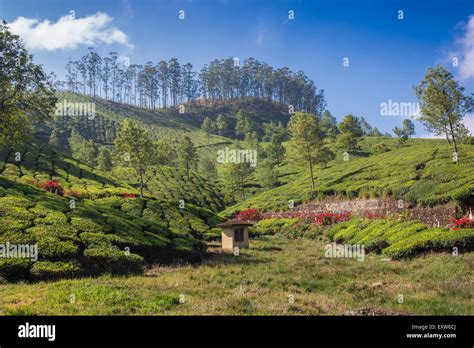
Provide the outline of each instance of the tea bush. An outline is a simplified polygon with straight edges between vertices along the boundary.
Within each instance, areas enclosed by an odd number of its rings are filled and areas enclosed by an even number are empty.
[[[370,251],[383,254],[396,259],[412,257],[428,251],[452,251],[454,247],[464,251],[470,251],[474,250],[474,229],[465,229],[453,230],[445,228],[430,228],[423,224],[415,221],[403,222],[402,221],[378,219],[379,220],[366,220],[354,219],[348,222],[338,224],[325,231],[325,234],[332,240],[340,243],[364,245],[366,251]]]
[[[71,277],[78,275],[82,272],[79,262],[75,260],[70,261],[57,261],[53,262],[49,261],[39,261],[34,263],[30,271],[35,278],[39,280],[51,280],[60,278]]]

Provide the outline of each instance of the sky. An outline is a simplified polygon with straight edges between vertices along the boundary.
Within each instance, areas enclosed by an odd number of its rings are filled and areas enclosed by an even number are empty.
[[[277,68],[285,66],[294,71],[302,70],[326,96],[327,108],[339,121],[348,113],[363,117],[385,133],[400,125],[403,119],[414,115],[393,111],[387,114],[381,111],[384,104],[416,103],[412,87],[420,82],[428,68],[440,64],[449,69],[468,93],[474,93],[474,0],[371,0],[115,0],[0,0],[0,19],[7,20],[13,31],[21,36],[37,62],[43,64],[47,72],[54,71],[60,78],[64,76],[64,67],[69,57],[75,59],[86,53],[88,47],[92,46],[102,55],[114,51],[138,64],[176,57],[182,63],[191,62],[196,70],[212,60],[237,56],[242,61],[251,56]],[[417,136],[430,137],[421,124],[415,121]],[[468,115],[464,121],[474,135],[474,115]]]

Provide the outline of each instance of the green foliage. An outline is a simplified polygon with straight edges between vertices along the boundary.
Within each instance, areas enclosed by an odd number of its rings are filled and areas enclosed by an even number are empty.
[[[154,163],[155,157],[155,150],[153,142],[148,131],[140,126],[134,120],[125,120],[121,128],[118,130],[117,137],[114,144],[123,157],[135,170],[140,179],[140,194],[143,198],[144,175],[147,168]]]
[[[29,276],[29,271],[32,266],[33,262],[27,259],[15,258],[0,258],[0,276],[8,280],[13,280],[24,279]]]
[[[207,134],[208,138],[208,144],[210,140],[210,135],[214,133],[216,130],[216,125],[209,117],[205,117],[202,124],[201,129]]]
[[[389,146],[384,143],[374,143],[376,144],[372,144],[372,151],[376,154],[378,154],[390,151],[391,150]]]
[[[184,138],[178,145],[177,151],[178,155],[178,162],[181,167],[185,169],[187,176],[191,168],[195,170],[197,169],[197,165],[198,157],[196,149],[190,137],[186,136]]]
[[[28,52],[19,36],[12,34],[6,22],[2,21],[0,25],[0,46],[2,54],[2,61],[0,65],[0,130],[0,145],[15,146],[29,139],[32,121],[44,121],[53,110],[56,102],[52,81],[45,73],[42,66],[34,63],[32,55]]]
[[[299,219],[274,218],[270,219],[264,219],[260,221],[254,226],[249,229],[250,236],[253,237],[265,235],[272,235],[279,234],[283,232],[283,230],[287,230],[299,222]]]
[[[82,137],[76,129],[74,129],[71,134],[69,141],[70,149],[73,157],[90,165],[95,165],[97,158],[97,148],[94,143]]]
[[[339,147],[347,151],[353,151],[358,149],[358,142],[360,138],[364,134],[360,123],[360,119],[350,114],[345,116],[343,120],[339,123],[338,128],[340,133],[337,138],[337,143]]]
[[[474,248],[474,229],[468,229],[452,230],[444,228],[430,228],[416,221],[404,222],[380,219],[374,220],[367,220],[353,219],[350,221],[337,224],[325,231],[325,234],[332,240],[336,242],[348,244],[359,244],[364,246],[366,252],[374,252],[381,253],[396,259],[412,257],[430,251],[445,251],[452,252],[454,247],[458,248],[459,252],[466,251],[472,251]]]
[[[99,149],[97,161],[98,166],[97,166],[100,171],[109,172],[112,168],[112,160],[110,152],[106,147],[100,147]]]
[[[188,204],[181,213],[177,206],[149,199],[127,199],[121,196],[122,192],[130,190],[124,187],[118,190],[120,196],[100,198],[104,189],[98,189],[102,185],[93,180],[97,175],[85,180],[84,172],[82,182],[87,182],[88,187],[97,187],[98,192],[93,199],[83,198],[71,209],[69,197],[61,197],[22,183],[29,180],[15,181],[2,177],[0,181],[0,243],[37,244],[39,253],[39,261],[33,264],[28,260],[20,262],[5,260],[0,268],[0,276],[9,279],[50,279],[82,274],[97,274],[105,272],[118,273],[139,272],[146,261],[158,260],[163,264],[172,260],[194,258],[200,255],[206,248],[201,241],[190,234],[202,239],[209,230],[208,223],[216,224],[214,212]],[[65,178],[58,177],[67,187],[75,177],[70,174]],[[125,257],[126,248],[130,248],[131,254]],[[63,166],[59,156],[58,166]],[[26,173],[32,169],[25,167]]]
[[[93,273],[101,273],[122,274],[139,273],[143,270],[144,260],[141,256],[131,253],[127,253],[115,247],[108,245],[95,245],[84,251],[85,263],[88,269]]]
[[[311,201],[314,197],[337,196],[346,199],[364,194],[373,197],[390,196],[410,202],[428,206],[450,202],[460,202],[469,198],[474,188],[472,181],[472,168],[474,164],[474,147],[470,145],[460,146],[458,150],[459,163],[455,164],[448,146],[445,141],[436,139],[408,139],[405,147],[397,148],[395,139],[364,138],[360,143],[362,151],[367,155],[363,156],[351,155],[346,162],[340,157],[329,163],[327,167],[319,169],[315,176],[315,191],[312,196],[308,184],[310,177],[309,171],[292,164],[278,167],[280,186],[261,192],[246,200],[226,209],[222,214],[229,215],[249,207],[255,207],[261,211],[276,210],[284,210],[288,208],[288,201],[293,200],[295,205]],[[393,150],[370,156],[372,147],[382,142]]]
[[[292,116],[288,125],[288,129],[291,136],[291,154],[288,158],[293,158],[297,161],[304,162],[309,165],[311,184],[311,192],[313,192],[315,187],[313,169],[313,163],[326,164],[331,158],[331,151],[324,146],[323,139],[324,134],[321,129],[321,125],[319,120],[315,115],[304,112],[296,112]]]
[[[226,119],[225,119],[224,115],[220,114],[219,114],[216,120],[216,127],[220,135],[223,135],[228,130],[229,126]]]
[[[433,251],[442,251],[453,252],[453,248],[457,247],[459,252],[466,251],[470,251],[474,250],[474,229],[461,229],[456,231],[437,228],[433,228],[411,235],[410,237],[402,239],[383,250],[384,254],[396,259],[412,257],[424,252]]]
[[[339,133],[339,130],[337,124],[337,119],[327,110],[325,110],[322,115],[321,122],[321,127],[326,137],[334,141]]]
[[[415,94],[419,98],[421,106],[420,114],[422,115],[420,119],[427,129],[437,135],[445,134],[448,140],[450,135],[454,148],[454,152],[457,152],[457,146],[456,139],[462,137],[466,134],[466,130],[462,122],[463,117],[473,109],[474,103],[474,97],[464,95],[464,87],[460,86],[458,82],[454,80],[453,75],[441,65],[438,65],[434,68],[428,69],[424,78],[419,85],[415,87]]]
[[[49,261],[39,261],[34,263],[30,271],[32,276],[39,280],[49,280],[68,277],[72,277],[77,275],[81,273],[81,269],[80,265],[77,261],[73,260],[74,261],[57,261],[53,262]]]

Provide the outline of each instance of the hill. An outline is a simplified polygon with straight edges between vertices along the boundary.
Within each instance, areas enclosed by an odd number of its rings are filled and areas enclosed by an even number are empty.
[[[399,147],[395,144],[396,139],[372,137],[366,139],[362,142],[360,151],[354,155],[349,155],[348,161],[344,160],[342,151],[338,151],[336,159],[323,168],[316,168],[315,173],[316,184],[315,197],[319,199],[330,196],[349,198],[362,197],[360,198],[387,196],[422,205],[435,205],[450,202],[460,204],[472,198],[474,191],[474,178],[472,174],[474,167],[474,145],[461,144],[459,151],[459,164],[454,164],[452,157],[452,149],[443,140],[427,139],[410,139],[405,146]],[[246,208],[253,207],[263,211],[288,209],[289,200],[293,201],[295,205],[311,201],[309,169],[285,162],[279,169],[281,186],[261,192],[246,200],[226,209],[223,213],[229,215]],[[385,143],[389,151],[376,154],[373,150],[373,144]]]
[[[216,217],[212,211],[188,203],[181,209],[176,201],[169,201],[164,197],[146,196],[142,199],[136,197],[137,191],[129,184],[81,163],[46,146],[31,145],[20,152],[21,158],[19,162],[14,161],[16,154],[0,148],[0,245],[38,245],[38,263],[25,259],[6,258],[0,261],[0,276],[10,279],[45,279],[84,274],[139,272],[146,263],[155,262],[169,263],[184,259],[190,261],[200,258],[205,249],[202,239],[216,221]]]
[[[98,143],[112,143],[114,138],[117,125],[125,119],[134,119],[152,132],[155,136],[174,138],[178,135],[190,134],[197,146],[226,141],[230,139],[212,134],[209,140],[206,135],[200,128],[206,116],[215,121],[220,114],[226,118],[230,129],[235,129],[236,116],[239,111],[243,111],[252,122],[258,135],[263,133],[263,124],[269,122],[281,122],[286,125],[290,117],[287,106],[274,101],[258,98],[249,97],[232,100],[199,100],[182,103],[177,107],[152,110],[121,103],[114,102],[100,98],[65,92],[57,93],[58,103],[94,103],[95,113],[94,117],[55,117],[53,121],[37,133],[46,140],[53,127],[60,130],[63,136],[67,136],[71,129],[76,126],[83,136]],[[235,136],[231,130],[227,135]],[[180,107],[184,111],[180,114]]]

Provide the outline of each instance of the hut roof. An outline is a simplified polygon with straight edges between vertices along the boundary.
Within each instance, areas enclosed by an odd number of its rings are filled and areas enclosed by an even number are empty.
[[[217,225],[217,227],[224,228],[224,227],[243,226],[253,226],[253,223],[247,221],[236,219],[231,219],[233,220],[228,220],[222,223]]]

